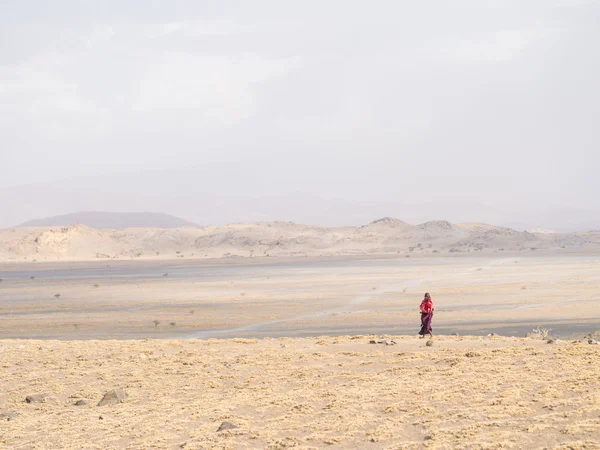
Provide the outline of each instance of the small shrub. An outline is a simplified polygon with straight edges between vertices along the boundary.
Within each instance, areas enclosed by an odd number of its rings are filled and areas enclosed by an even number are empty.
[[[155,327],[156,329],[160,323],[160,321],[158,320],[153,320],[153,323]]]
[[[196,310],[192,310],[188,313],[191,315],[193,315],[195,311]]]
[[[170,322],[170,324],[168,324],[172,327],[175,327],[176,326],[176,322]]]
[[[538,339],[547,341],[549,339],[549,335],[552,330],[553,329],[541,328],[539,325],[538,327],[532,330],[532,332],[527,334],[527,338],[528,337],[535,339]]]

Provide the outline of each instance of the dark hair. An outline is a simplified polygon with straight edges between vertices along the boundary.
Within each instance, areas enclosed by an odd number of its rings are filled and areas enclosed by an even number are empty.
[[[425,298],[430,298],[430,294],[429,293],[425,293]]]

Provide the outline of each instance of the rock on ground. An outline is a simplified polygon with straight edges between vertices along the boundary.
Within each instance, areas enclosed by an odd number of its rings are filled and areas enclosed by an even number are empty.
[[[219,432],[221,431],[233,429],[237,428],[237,426],[236,426],[230,422],[228,422],[226,421],[221,424],[217,431]]]
[[[114,404],[118,404],[125,400],[128,397],[123,388],[117,388],[119,389],[114,389],[106,393],[96,406],[110,405]]]
[[[25,400],[28,403],[43,403],[48,396],[49,395],[44,393],[42,394],[38,394],[28,395]]]
[[[13,411],[6,411],[1,413],[0,414],[0,420],[5,420],[9,421],[14,419],[19,415],[17,412]]]

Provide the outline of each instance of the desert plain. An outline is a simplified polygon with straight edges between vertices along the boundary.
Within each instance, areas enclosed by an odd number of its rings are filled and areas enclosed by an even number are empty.
[[[0,445],[4,448],[187,448],[194,449],[283,448],[464,449],[499,448],[600,449],[600,362],[598,293],[600,286],[600,257],[590,236],[581,237],[588,244],[568,249],[571,236],[553,237],[518,234],[515,249],[452,243],[428,245],[426,239],[421,246],[379,253],[345,251],[316,254],[261,256],[227,254],[219,258],[165,257],[97,257],[94,246],[74,247],[72,242],[23,257],[17,250],[30,251],[28,236],[21,247],[4,243],[10,251],[0,264]],[[420,301],[425,291],[432,293],[435,308],[432,340],[418,338]],[[124,394],[112,404],[97,406],[104,394],[116,388]],[[523,240],[547,243],[539,248],[518,247]],[[360,245],[376,240],[371,233]],[[399,233],[396,244],[405,242]]]

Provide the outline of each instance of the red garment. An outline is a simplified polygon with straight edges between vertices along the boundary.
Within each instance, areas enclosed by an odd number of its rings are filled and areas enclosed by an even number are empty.
[[[422,313],[429,314],[433,312],[433,304],[431,298],[429,298],[423,300],[420,305],[420,309]]]

